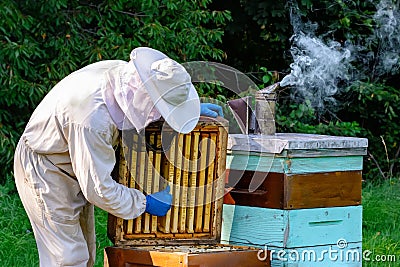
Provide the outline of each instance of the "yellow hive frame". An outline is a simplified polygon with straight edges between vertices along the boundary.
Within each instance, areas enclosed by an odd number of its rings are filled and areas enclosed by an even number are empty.
[[[124,220],[109,214],[108,225],[108,236],[116,245],[183,244],[207,244],[218,243],[220,238],[223,199],[225,180],[226,150],[228,135],[228,122],[223,119],[211,119],[202,117],[194,130],[187,134],[178,134],[170,141],[166,150],[162,150],[162,134],[171,130],[163,126],[161,122],[153,123],[146,128],[145,135],[140,135],[133,133],[124,135],[120,140],[120,148],[117,157],[114,179],[120,183],[148,194],[162,190],[169,183],[173,197],[172,207],[165,217],[152,216],[146,213],[133,220]]]

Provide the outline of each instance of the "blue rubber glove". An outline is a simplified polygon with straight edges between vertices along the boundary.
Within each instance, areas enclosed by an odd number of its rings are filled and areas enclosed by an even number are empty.
[[[168,185],[163,191],[157,192],[146,196],[146,207],[145,212],[146,212],[152,215],[159,216],[165,216],[169,209],[170,209],[172,201],[172,196],[169,192],[170,190],[170,186]]]
[[[223,116],[223,111],[222,107],[216,104],[208,103],[201,103],[200,106],[200,115],[202,116],[206,116],[215,118],[218,116],[224,117]]]

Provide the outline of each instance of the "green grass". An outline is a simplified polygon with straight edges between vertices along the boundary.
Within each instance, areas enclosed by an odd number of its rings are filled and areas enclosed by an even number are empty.
[[[17,194],[11,191],[12,185],[6,185],[5,187],[1,187],[0,192],[0,234],[1,238],[0,247],[0,266],[38,266],[38,258],[34,239],[30,224],[19,198]]]
[[[363,251],[367,250],[372,251],[368,258],[373,259],[377,256],[379,257],[393,255],[397,257],[397,262],[390,262],[364,261],[363,266],[371,267],[380,266],[386,266],[391,267],[400,266],[400,182],[397,180],[391,180],[378,185],[366,185],[363,189]],[[0,186],[0,207],[1,211],[0,218],[0,266],[18,267],[23,266],[38,266],[38,256],[34,238],[29,221],[24,210],[12,183],[10,183],[4,186]],[[112,244],[108,239],[106,234],[107,228],[107,213],[99,209],[96,209],[97,254],[96,263],[97,267],[103,266],[103,248]]]
[[[364,261],[363,266],[371,267],[376,266],[400,266],[400,183],[398,179],[393,179],[378,186],[370,185],[365,186],[363,190],[363,197],[362,201],[363,209],[363,248],[364,252],[367,250],[371,251],[369,257],[372,261]],[[381,262],[373,261],[377,255],[378,259],[393,257],[390,255],[396,256],[396,261],[391,261]]]
[[[14,186],[11,183],[4,186],[0,186],[0,236],[1,240],[0,245],[0,266],[15,267],[22,267],[39,266],[38,254],[34,237],[30,223],[18,195],[15,190]],[[97,208],[95,210],[96,224],[97,240],[96,267],[103,266],[103,249],[107,246],[112,246],[112,244],[107,237],[107,213]]]

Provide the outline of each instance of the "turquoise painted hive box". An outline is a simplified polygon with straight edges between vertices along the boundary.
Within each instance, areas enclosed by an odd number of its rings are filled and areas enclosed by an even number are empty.
[[[221,244],[242,245],[260,248],[259,254],[261,260],[267,249],[270,254],[271,266],[351,266],[361,266],[362,258],[362,206],[357,206],[322,208],[290,210],[285,210],[255,207],[224,204],[221,240]]]

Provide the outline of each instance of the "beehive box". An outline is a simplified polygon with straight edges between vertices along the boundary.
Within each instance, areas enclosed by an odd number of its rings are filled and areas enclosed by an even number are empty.
[[[296,267],[300,266],[309,267],[335,266],[358,267],[362,264],[362,205],[356,206],[287,210],[286,210],[223,204],[223,222],[221,240],[222,244],[249,246],[270,251],[271,266],[278,267]]]
[[[225,244],[230,244],[252,246],[261,248],[265,245],[278,248],[286,248],[290,249],[299,247],[320,246],[334,244],[343,239],[350,243],[357,243],[362,241],[362,206],[356,206],[325,208],[286,210],[230,205],[224,204],[223,219],[224,217],[221,242]]]
[[[333,136],[304,134],[279,133],[271,136],[255,135],[230,135],[228,144],[227,167],[229,174],[229,185],[232,189],[231,195],[237,205],[253,206],[282,209],[292,209],[361,205],[361,190],[363,157],[367,152],[368,141],[364,138],[360,138]]]
[[[220,238],[224,187],[226,179],[225,172],[228,123],[223,119],[201,118],[195,129],[190,134],[177,134],[160,122],[149,125],[146,129],[145,134],[141,136],[133,132],[125,132],[120,141],[120,149],[117,153],[118,162],[114,171],[114,179],[120,183],[148,194],[162,190],[169,183],[173,197],[172,209],[163,217],[152,216],[146,213],[133,220],[125,220],[109,215],[108,222],[108,236],[113,242],[115,246],[106,248],[104,252],[106,267],[132,266],[163,266],[167,267],[180,266],[203,266],[207,267],[232,266],[270,266],[270,260],[258,260],[257,256],[258,250],[253,248],[219,244]]]
[[[227,138],[227,120],[202,118],[195,129],[190,134],[177,134],[160,122],[149,125],[146,129],[145,134],[125,133],[121,139],[121,146],[118,163],[118,170],[115,175],[118,182],[132,188],[136,188],[146,194],[150,194],[164,189],[166,185],[170,185],[173,198],[172,206],[166,216],[162,217],[152,216],[146,213],[133,220],[125,220],[109,215],[108,224],[108,237],[117,245],[154,245],[199,244],[216,244],[220,237],[222,209],[225,179],[226,146]]]
[[[269,255],[267,251],[267,259],[261,261],[258,256],[258,250],[244,247],[216,245],[198,245],[196,246],[147,246],[123,248],[111,247],[106,248],[105,253],[105,266],[116,267],[151,266],[176,267],[194,267],[198,266],[211,267],[266,267],[270,266]]]

